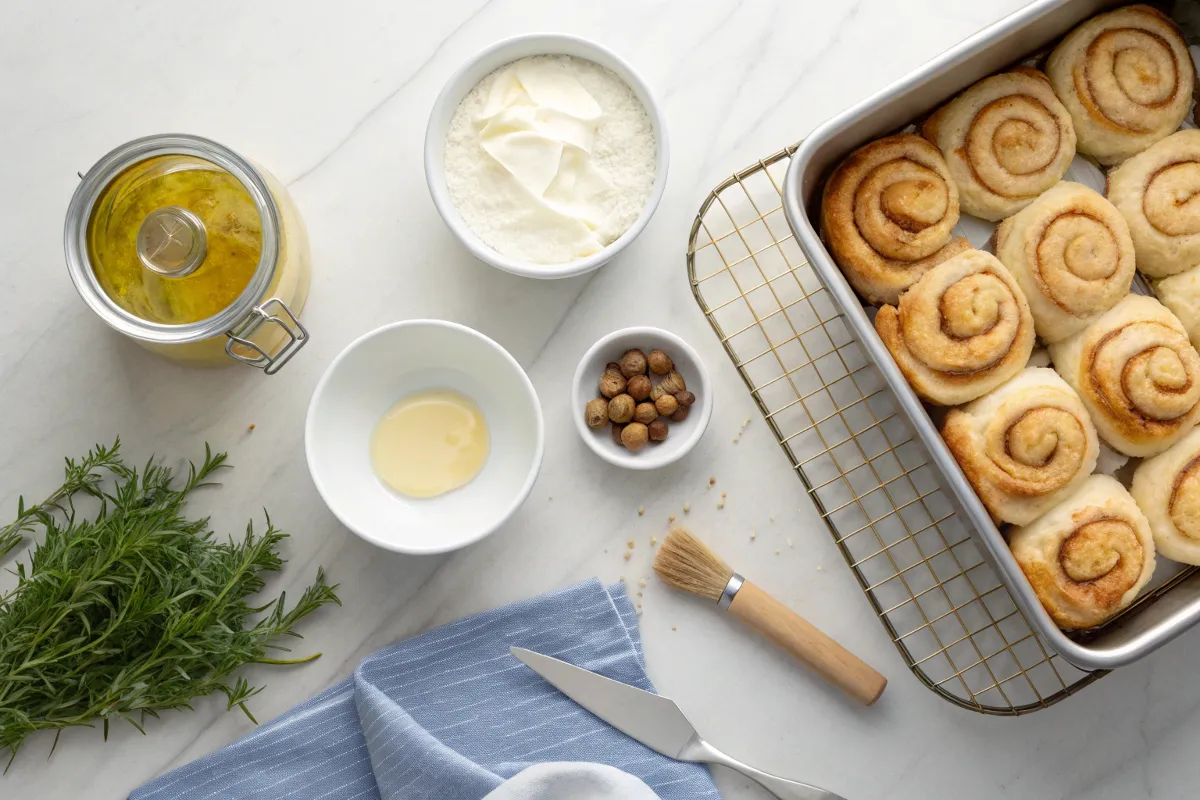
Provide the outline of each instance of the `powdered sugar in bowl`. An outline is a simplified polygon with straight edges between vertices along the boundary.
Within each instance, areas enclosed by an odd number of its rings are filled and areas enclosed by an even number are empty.
[[[665,185],[669,157],[664,120],[648,88],[633,69],[612,52],[587,40],[560,34],[532,34],[505,40],[484,50],[451,78],[435,102],[427,129],[424,155],[427,182],[436,207],[452,232],[477,258],[511,273],[534,278],[558,278],[584,274],[609,261],[642,231],[657,207]]]

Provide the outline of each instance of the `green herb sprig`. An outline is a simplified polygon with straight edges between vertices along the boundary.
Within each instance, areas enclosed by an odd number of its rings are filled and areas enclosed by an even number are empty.
[[[254,720],[245,703],[262,689],[232,674],[247,663],[292,664],[316,659],[320,653],[297,659],[270,658],[271,652],[288,650],[275,642],[282,636],[298,637],[296,622],[324,605],[340,602],[321,569],[293,607],[285,608],[285,594],[254,608],[246,600],[264,587],[263,574],[282,569],[277,547],[285,536],[268,521],[265,533],[256,534],[251,523],[241,541],[216,539],[206,519],[186,519],[185,501],[194,490],[211,484],[212,474],[225,467],[226,453],[213,454],[207,446],[202,465],[189,465],[187,479],[176,489],[172,470],[150,462],[138,473],[119,458],[119,441],[111,447],[97,446],[80,461],[67,460],[63,486],[42,503],[28,508],[20,501],[16,520],[0,530],[0,555],[18,544],[26,533],[42,528],[46,535],[29,557],[29,566],[16,564],[17,588],[0,597],[0,747],[11,751],[10,763],[27,736],[39,730],[102,724],[106,739],[110,720],[124,718],[144,733],[144,718],[171,709],[191,709],[191,699],[219,692]],[[76,510],[76,498],[92,497],[100,506],[91,519]]]

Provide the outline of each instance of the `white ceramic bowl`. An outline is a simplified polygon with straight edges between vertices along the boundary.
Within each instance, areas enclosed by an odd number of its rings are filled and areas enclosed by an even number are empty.
[[[657,208],[666,184],[669,156],[665,119],[646,84],[634,69],[613,52],[591,41],[563,34],[533,33],[503,40],[483,50],[452,76],[435,101],[428,123],[424,147],[425,170],[428,187],[437,210],[454,235],[479,259],[500,269],[521,276],[545,279],[565,278],[590,272],[606,263],[621,251],[642,231]],[[657,167],[652,191],[640,215],[626,232],[602,251],[589,257],[555,265],[536,264],[504,256],[485,243],[466,225],[449,195],[445,180],[444,161],[445,141],[450,122],[460,102],[480,80],[498,68],[524,57],[545,54],[564,54],[592,61],[612,71],[630,86],[651,117],[657,141]]]
[[[571,409],[577,430],[584,441],[598,456],[615,465],[632,469],[647,470],[660,468],[679,460],[697,444],[708,426],[713,408],[712,386],[706,368],[693,348],[673,333],[655,327],[635,327],[619,330],[604,337],[589,349],[580,361],[574,377]],[[640,349],[646,353],[655,348],[661,349],[670,356],[696,399],[687,419],[680,423],[668,422],[669,430],[667,439],[660,443],[650,443],[637,453],[614,443],[609,425],[597,429],[588,428],[583,412],[588,401],[599,397],[598,382],[608,362],[616,362],[628,349]]]
[[[465,326],[441,320],[411,320],[389,324],[361,336],[335,358],[316,387],[307,414],[305,437],[307,462],[318,492],[339,521],[362,538],[385,549],[412,554],[428,554],[453,550],[478,541],[502,525],[528,496],[539,470],[544,448],[543,418],[535,389],[515,359],[494,341]],[[490,433],[490,452],[481,473],[467,486],[429,500],[408,498],[384,485],[373,472],[369,451],[370,436],[381,417],[399,400],[414,393],[441,388],[456,391],[473,400],[484,414]]]

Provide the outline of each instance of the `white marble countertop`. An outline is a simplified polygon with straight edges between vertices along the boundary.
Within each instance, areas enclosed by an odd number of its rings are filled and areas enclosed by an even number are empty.
[[[305,646],[325,655],[304,667],[251,669],[268,687],[252,704],[259,719],[268,719],[350,672],[360,657],[388,643],[470,613],[593,576],[649,577],[648,537],[690,501],[690,527],[718,538],[732,561],[885,673],[892,683],[877,708],[856,709],[776,652],[698,603],[648,582],[642,623],[651,678],[682,705],[716,745],[756,765],[833,789],[851,798],[1190,796],[1200,777],[1200,761],[1190,755],[1200,727],[1193,666],[1200,657],[1200,635],[1192,634],[1051,708],[1022,718],[991,718],[957,709],[928,691],[906,670],[760,418],[734,446],[732,436],[755,407],[690,295],[683,265],[688,229],[706,191],[731,172],[803,136],[820,121],[1022,4],[1020,0],[859,0],[855,3],[628,0],[444,0],[438,3],[209,0],[186,14],[173,6],[120,0],[66,5],[10,0],[0,10],[0,188],[0,441],[0,506],[56,487],[62,458],[120,434],[131,458],[198,456],[205,441],[229,450],[237,470],[206,500],[218,531],[236,531],[264,505],[287,532],[290,563],[273,588],[297,588],[323,563],[346,604],[305,621]],[[469,55],[501,37],[539,29],[573,32],[608,44],[640,69],[665,106],[673,149],[670,179],[660,210],[640,239],[620,259],[593,276],[553,283],[518,279],[488,268],[463,251],[438,219],[424,186],[421,150],[427,111],[444,81]],[[307,320],[314,339],[295,361],[270,380],[247,369],[191,371],[157,359],[104,328],[78,300],[63,265],[60,228],[77,175],[112,146],[142,134],[176,130],[205,134],[261,161],[288,184],[309,226],[316,267]],[[352,338],[387,321],[439,316],[474,326],[506,346],[529,372],[544,404],[548,439],[542,475],[524,507],[502,530],[479,545],[446,557],[412,558],[378,551],[348,533],[322,505],[305,468],[301,427],[309,395],[328,361]],[[664,325],[692,341],[712,370],[717,408],[708,435],[685,462],[648,476],[613,469],[584,449],[569,420],[569,384],[578,357],[602,333],[632,324]],[[249,720],[212,698],[148,724],[148,737],[118,723],[105,744],[98,729],[68,731],[49,761],[50,736],[31,739],[0,785],[3,797],[116,798],[166,769],[199,757],[251,731]],[[764,797],[730,772],[716,776],[727,798]],[[703,490],[711,474],[729,497],[723,512]],[[631,536],[640,543],[630,563],[620,557]]]

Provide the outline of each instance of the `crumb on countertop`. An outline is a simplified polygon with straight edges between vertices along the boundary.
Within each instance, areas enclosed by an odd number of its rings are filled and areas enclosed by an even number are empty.
[[[676,516],[674,514],[670,514],[668,517],[668,524],[672,523],[676,520]]]
[[[688,503],[684,503],[683,508],[683,512],[687,514],[690,510],[690,504]]]
[[[649,541],[651,547],[655,546],[658,542],[657,537],[653,535],[651,535]]]
[[[631,559],[632,553],[631,551],[627,551],[623,554],[623,558],[627,561]]]
[[[639,516],[643,516],[645,512],[644,506],[639,506],[637,512]]]
[[[248,425],[248,432],[252,432],[256,429],[256,425],[252,423]]]

